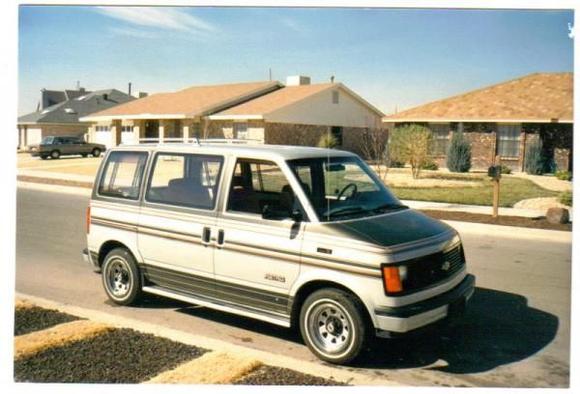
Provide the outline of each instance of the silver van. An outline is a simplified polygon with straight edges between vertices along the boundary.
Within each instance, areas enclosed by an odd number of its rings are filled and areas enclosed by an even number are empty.
[[[342,364],[352,361],[373,338],[408,332],[461,312],[474,290],[475,277],[467,273],[463,247],[458,233],[451,227],[402,205],[358,155],[344,151],[305,147],[201,142],[197,144],[179,144],[123,146],[108,151],[98,172],[87,213],[87,249],[83,252],[85,260],[101,275],[106,294],[115,303],[125,305],[133,303],[144,293],[155,294],[288,327],[298,327],[307,346],[322,360]]]

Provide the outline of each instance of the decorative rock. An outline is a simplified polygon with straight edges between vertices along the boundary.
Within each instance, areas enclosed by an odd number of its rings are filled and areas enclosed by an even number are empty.
[[[562,208],[552,207],[547,210],[546,217],[547,221],[554,224],[561,224],[568,223],[569,221],[569,213],[568,209],[564,208]]]

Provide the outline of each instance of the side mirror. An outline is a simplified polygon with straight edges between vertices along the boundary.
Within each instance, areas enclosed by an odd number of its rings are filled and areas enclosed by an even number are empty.
[[[296,222],[302,221],[303,217],[302,213],[298,210],[295,210],[289,213],[287,210],[281,209],[275,206],[269,204],[265,204],[262,210],[262,218],[269,220],[278,220],[291,219]]]

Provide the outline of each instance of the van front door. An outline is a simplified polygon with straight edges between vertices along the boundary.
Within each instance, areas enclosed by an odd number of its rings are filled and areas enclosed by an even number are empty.
[[[213,243],[211,239],[216,230],[216,203],[220,177],[224,160],[222,156],[159,152],[154,159],[146,193],[140,216],[138,235],[139,250],[143,257],[144,263],[143,270],[147,279],[155,285],[171,290],[195,296],[215,296],[213,285]]]
[[[214,258],[216,290],[228,302],[248,308],[253,312],[277,319],[288,319],[289,290],[299,274],[300,264],[300,255],[304,225],[298,217],[305,214],[286,176],[278,165],[272,162],[246,159],[238,159],[230,169],[229,182],[224,182],[229,186],[218,220],[218,239]]]

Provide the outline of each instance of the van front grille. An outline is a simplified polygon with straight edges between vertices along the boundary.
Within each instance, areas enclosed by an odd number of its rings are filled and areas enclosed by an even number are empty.
[[[396,265],[403,265],[407,267],[407,278],[403,283],[403,292],[392,294],[397,296],[404,295],[424,289],[437,284],[452,276],[463,268],[465,264],[465,259],[462,245],[457,246],[444,252],[443,251],[410,260]]]

